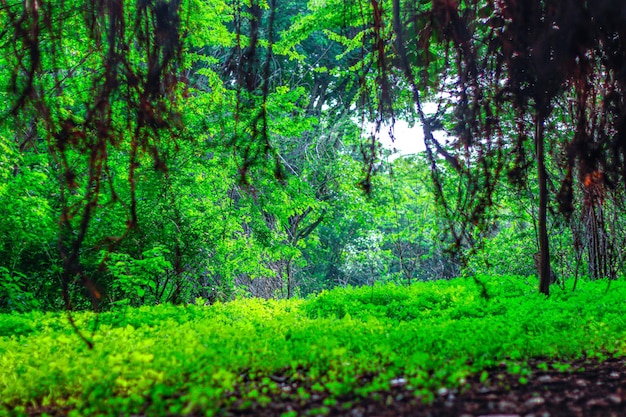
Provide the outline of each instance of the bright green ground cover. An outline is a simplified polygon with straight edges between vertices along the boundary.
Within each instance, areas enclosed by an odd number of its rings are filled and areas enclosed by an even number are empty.
[[[246,299],[207,307],[162,305],[100,314],[92,351],[73,333],[64,314],[35,313],[0,316],[0,414],[21,414],[29,405],[60,407],[73,410],[70,415],[115,415],[139,413],[150,415],[182,414],[201,411],[210,415],[242,398],[247,402],[265,404],[280,394],[275,375],[300,379],[311,390],[325,390],[334,397],[367,395],[388,390],[392,379],[403,376],[418,396],[427,400],[438,387],[462,384],[464,377],[504,361],[523,378],[526,358],[537,357],[565,359],[626,354],[626,281],[613,282],[607,293],[607,282],[579,283],[576,293],[554,290],[550,300],[536,294],[536,283],[515,277],[483,278],[491,298],[487,301],[480,296],[480,289],[470,278],[417,284],[408,289],[391,285],[353,289],[336,289],[307,300],[273,301]],[[96,316],[90,312],[73,314],[81,329],[92,330]],[[304,389],[292,394],[305,400],[311,393]]]

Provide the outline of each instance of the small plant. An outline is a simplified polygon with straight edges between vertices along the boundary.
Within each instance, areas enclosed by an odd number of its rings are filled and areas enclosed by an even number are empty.
[[[18,312],[24,312],[39,308],[40,303],[32,292],[27,291],[22,288],[22,283],[26,281],[27,277],[18,271],[10,271],[5,267],[0,266],[0,311],[4,310]]]
[[[200,300],[187,306],[159,305],[98,313],[79,312],[72,314],[77,327],[91,329],[99,325],[93,336],[94,350],[89,350],[77,337],[63,313],[0,314],[0,414],[19,408],[82,415],[181,414],[219,415],[219,410],[260,410],[277,397],[305,404],[315,403],[320,413],[355,396],[377,396],[385,400],[393,386],[402,386],[423,401],[431,402],[443,386],[449,389],[464,385],[472,375],[484,383],[498,374],[489,374],[495,365],[506,362],[508,371],[522,384],[530,380],[531,358],[542,358],[538,368],[546,372],[550,366],[560,372],[570,369],[567,361],[590,352],[603,352],[607,356],[620,353],[626,333],[622,318],[626,284],[617,280],[608,294],[604,282],[582,282],[584,292],[553,294],[550,300],[520,291],[512,277],[482,277],[493,298],[488,301],[480,297],[480,288],[470,279],[417,283],[409,288],[389,284],[366,288],[338,288],[307,300],[280,300],[243,299],[206,306]],[[124,271],[159,273],[161,267],[138,269],[136,265]]]
[[[157,286],[160,280],[173,265],[164,257],[169,253],[168,249],[162,246],[158,246],[154,248],[143,252],[140,259],[135,259],[127,254],[113,253],[109,254],[103,253],[106,258],[106,264],[110,273],[114,276],[113,285],[113,295],[112,300],[114,304],[121,305],[131,304],[132,305],[138,305],[145,304],[146,297],[150,298],[153,304],[160,301],[161,296],[157,291]]]

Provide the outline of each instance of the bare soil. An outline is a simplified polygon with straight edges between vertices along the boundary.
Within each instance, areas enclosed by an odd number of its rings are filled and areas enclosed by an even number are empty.
[[[324,393],[315,393],[308,401],[292,400],[287,396],[282,395],[266,407],[254,406],[245,410],[223,410],[226,416],[284,416],[287,412],[300,416],[391,417],[407,416],[416,417],[613,417],[626,416],[626,358],[598,362],[590,360],[571,362],[568,370],[563,372],[560,361],[554,369],[551,363],[542,361],[530,363],[531,373],[520,380],[520,376],[508,373],[505,366],[490,370],[488,379],[481,383],[479,375],[469,379],[462,389],[441,389],[432,404],[425,404],[411,392],[401,386],[393,387],[390,392],[370,398],[338,398],[333,404]],[[298,390],[298,385],[287,380],[282,383],[286,391]]]
[[[270,376],[280,389],[272,395],[271,403],[263,405],[248,402],[241,393],[232,393],[238,398],[226,410],[219,410],[217,416],[240,417],[335,416],[348,417],[591,417],[626,417],[626,358],[617,359],[613,358],[604,361],[584,360],[569,362],[531,361],[528,365],[530,372],[523,375],[508,373],[506,365],[489,370],[487,379],[482,382],[479,375],[467,379],[466,384],[460,389],[440,389],[431,404],[424,404],[399,378],[389,392],[373,394],[366,398],[350,396],[331,399],[327,393],[314,391],[310,383],[292,380],[281,376]],[[66,416],[69,410],[52,407],[32,407],[29,411],[30,416]],[[303,401],[297,392],[304,390],[310,394],[309,399]],[[255,381],[249,381],[252,387]]]

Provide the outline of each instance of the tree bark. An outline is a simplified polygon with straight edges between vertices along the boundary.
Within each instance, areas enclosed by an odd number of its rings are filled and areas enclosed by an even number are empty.
[[[547,205],[548,201],[547,180],[547,173],[545,163],[544,116],[539,109],[536,113],[536,122],[535,142],[538,171],[539,195],[538,226],[540,257],[539,279],[540,278],[539,292],[549,296],[550,286],[550,273],[551,269],[550,264],[549,241],[547,230]]]
[[[291,259],[290,257],[287,261],[286,265],[287,285],[287,299],[291,299],[292,297],[292,272],[291,263]]]

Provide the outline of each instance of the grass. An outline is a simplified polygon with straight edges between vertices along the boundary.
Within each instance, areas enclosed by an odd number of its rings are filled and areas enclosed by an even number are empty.
[[[198,414],[219,415],[220,410],[264,405],[277,398],[305,401],[318,390],[331,398],[355,398],[387,392],[393,380],[402,377],[416,396],[427,402],[439,388],[462,385],[469,374],[478,374],[503,361],[523,377],[526,360],[533,358],[568,360],[584,357],[622,356],[626,351],[626,282],[613,282],[607,293],[607,282],[581,282],[576,292],[556,290],[548,300],[536,293],[537,283],[518,277],[481,277],[491,297],[487,300],[480,296],[480,288],[470,279],[418,283],[409,288],[391,285],[357,288],[339,288],[306,300],[273,300],[243,299],[207,307],[199,305],[177,306],[163,305],[113,311],[97,315],[88,312],[74,313],[75,320],[90,336],[96,347],[90,351],[69,326],[65,313],[37,313],[0,315],[0,415],[24,415],[33,410],[52,412],[61,410],[75,416]],[[301,381],[301,389],[285,394],[277,381],[286,379]]]

